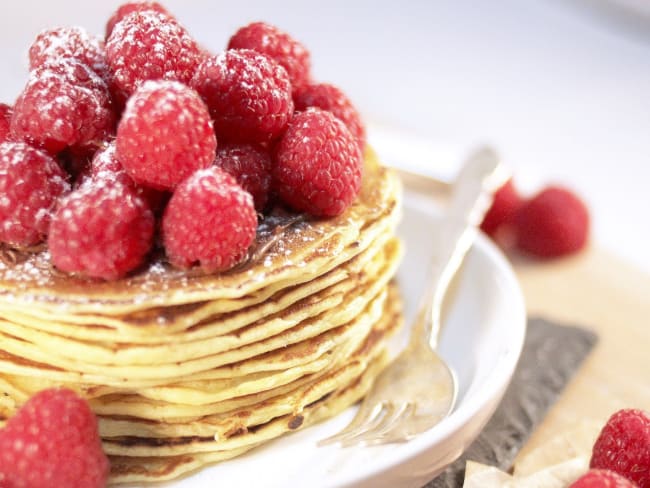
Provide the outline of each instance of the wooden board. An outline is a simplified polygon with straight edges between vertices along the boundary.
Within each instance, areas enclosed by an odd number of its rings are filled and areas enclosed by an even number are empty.
[[[539,316],[592,329],[599,335],[599,342],[520,453],[520,457],[549,440],[583,421],[605,422],[612,413],[622,408],[640,408],[650,411],[650,276],[611,254],[594,246],[574,257],[549,261],[536,261],[514,258],[513,263],[525,295],[529,316]]]

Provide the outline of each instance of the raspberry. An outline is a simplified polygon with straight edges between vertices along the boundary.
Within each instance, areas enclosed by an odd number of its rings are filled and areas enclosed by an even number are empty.
[[[637,488],[637,485],[625,478],[612,471],[596,469],[592,469],[572,483],[568,488]]]
[[[253,196],[256,210],[262,212],[267,203],[271,184],[271,175],[272,161],[268,152],[259,146],[248,144],[225,144],[218,147],[215,164],[233,176],[241,186]]]
[[[207,107],[195,91],[180,83],[168,81],[149,81],[144,83],[129,100],[117,131],[117,156],[126,171],[136,182],[159,189],[170,189],[199,169],[210,166],[214,160],[217,143]]]
[[[114,142],[96,153],[91,163],[87,177],[94,179],[98,179],[103,178],[117,180],[121,183],[132,187],[138,195],[145,199],[152,211],[156,212],[161,207],[164,200],[164,193],[155,189],[138,185],[134,181],[126,172],[119,161],[116,156],[116,146]]]
[[[307,85],[295,92],[294,95],[295,109],[301,111],[311,107],[316,107],[330,112],[344,123],[353,135],[357,138],[362,149],[365,145],[366,141],[366,132],[360,116],[353,104],[345,94],[338,88],[330,84],[322,83]]]
[[[517,191],[511,178],[497,191],[495,192],[492,204],[489,210],[485,216],[481,225],[481,229],[487,234],[494,237],[499,229],[503,226],[509,226],[514,224],[517,213],[524,201]]]
[[[623,409],[612,415],[603,428],[593,447],[592,455],[590,463],[591,468],[612,470],[634,482],[641,488],[650,488],[650,416],[647,412],[636,409]]]
[[[150,11],[154,11],[171,17],[171,14],[161,5],[157,2],[153,1],[131,1],[133,2],[128,2],[120,6],[109,19],[106,26],[106,32],[105,36],[107,40],[116,24],[122,20],[128,15],[134,12]]]
[[[2,103],[0,103],[0,143],[4,142],[9,140],[10,124],[10,120],[13,112],[12,107]]]
[[[101,77],[106,80],[108,75],[108,68],[105,55],[103,42],[97,38],[92,36],[84,29],[80,27],[66,27],[46,30],[39,34],[29,50],[29,62],[31,71],[49,62],[56,62],[60,58],[73,58],[91,68]]]
[[[300,211],[305,211],[315,216],[334,216],[342,213],[356,197],[360,189],[362,173],[362,153],[356,140],[344,124],[330,113],[316,108],[295,114],[284,136],[279,143],[273,175],[275,184],[280,197],[289,205]]]
[[[516,216],[517,240],[517,245],[521,250],[539,257],[556,257],[576,252],[583,248],[587,240],[589,224],[589,215],[584,203],[576,196],[568,190],[558,187],[548,187],[530,200],[523,204]]]
[[[257,217],[251,195],[240,187],[232,176],[215,166],[197,172],[178,186],[166,207],[162,222],[163,243],[170,262],[177,267],[187,268],[197,263],[207,272],[226,270],[239,262],[245,255],[255,236],[257,224]]]
[[[299,42],[294,39],[287,33],[282,31],[276,27],[262,22],[255,22],[239,29],[229,40],[228,49],[250,49],[272,58],[286,70],[294,90],[309,82],[311,61],[309,51]]]
[[[133,188],[115,179],[99,178],[88,180],[62,200],[51,222],[48,243],[53,263],[63,271],[109,280],[118,279],[141,264],[152,246],[154,226],[154,216],[146,203]]]
[[[31,72],[27,85],[16,101],[11,122],[11,133],[13,137],[43,148],[52,153],[56,153],[68,146],[96,145],[100,141],[104,140],[112,133],[114,125],[114,115],[106,84],[94,71],[76,60],[67,58],[51,63],[47,63]]]
[[[108,63],[114,74],[115,85],[128,94],[132,94],[145,80],[167,80],[178,81],[188,84],[201,60],[199,47],[182,26],[173,18],[152,10],[133,12],[117,23],[106,43],[106,54]]]
[[[102,449],[97,420],[87,403],[70,390],[53,388],[36,393],[8,422],[0,434],[0,486],[8,488],[28,487],[33,488],[65,487],[90,488],[103,488],[106,484],[109,472],[109,462]]]
[[[23,143],[6,142],[0,144],[0,241],[19,247],[35,245],[42,241],[47,234],[50,221],[50,214],[56,204],[58,197],[69,189],[65,173],[55,161],[48,155]]]
[[[230,50],[202,61],[190,85],[196,89],[206,102],[214,122],[216,135],[235,142],[265,142],[276,138],[282,134],[293,112],[294,107],[291,95],[291,86],[286,70],[268,57],[250,50]]]

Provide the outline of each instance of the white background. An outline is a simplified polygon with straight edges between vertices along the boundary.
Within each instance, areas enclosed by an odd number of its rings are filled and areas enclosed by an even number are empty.
[[[523,0],[475,1],[372,1],[332,0],[327,2],[267,1],[163,1],[201,43],[214,50],[222,49],[236,28],[256,19],[275,23],[303,41],[312,52],[315,78],[342,86],[367,118],[383,130],[374,134],[382,139],[398,132],[417,136],[424,145],[411,138],[398,137],[392,142],[421,157],[409,158],[424,171],[444,174],[449,165],[435,155],[452,155],[452,166],[467,149],[485,141],[497,147],[524,187],[531,190],[551,180],[575,188],[588,202],[594,218],[594,240],[650,271],[650,22],[643,18],[595,7],[598,1]],[[26,78],[26,50],[38,31],[51,26],[82,25],[99,34],[118,2],[16,0],[0,4],[0,101],[13,102]]]

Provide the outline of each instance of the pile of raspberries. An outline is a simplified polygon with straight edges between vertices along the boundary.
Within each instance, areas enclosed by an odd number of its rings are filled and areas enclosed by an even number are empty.
[[[206,273],[227,270],[243,259],[255,237],[259,216],[277,203],[321,219],[340,215],[360,192],[365,131],[358,113],[344,93],[333,85],[313,82],[310,72],[310,54],[301,43],[272,25],[256,22],[241,28],[231,37],[226,50],[214,56],[194,40],[178,20],[156,1],[124,3],[108,21],[104,41],[77,27],[49,29],[39,34],[29,50],[30,77],[13,106],[0,104],[0,243],[16,249],[42,249],[46,243],[53,263],[60,271],[113,281],[143,266],[155,247],[161,244],[170,263],[181,268],[200,266]]]

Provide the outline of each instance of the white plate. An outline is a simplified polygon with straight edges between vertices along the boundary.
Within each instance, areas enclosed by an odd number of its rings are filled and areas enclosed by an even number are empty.
[[[408,443],[370,447],[341,448],[337,446],[317,447],[315,442],[336,432],[346,425],[354,413],[354,408],[326,422],[283,437],[240,457],[202,470],[191,476],[163,485],[176,488],[221,487],[266,487],[270,488],[303,487],[354,487],[391,488],[420,487],[458,457],[479,433],[496,408],[512,375],[522,347],[525,331],[525,309],[522,294],[508,262],[487,238],[480,236],[467,257],[446,320],[439,350],[457,373],[460,388],[457,406],[451,415],[435,427]],[[400,286],[405,299],[407,318],[412,316],[423,284],[423,272],[429,260],[429,238],[436,232],[436,210],[430,200],[407,192],[403,222],[399,232],[407,247],[406,256],[399,273]]]

